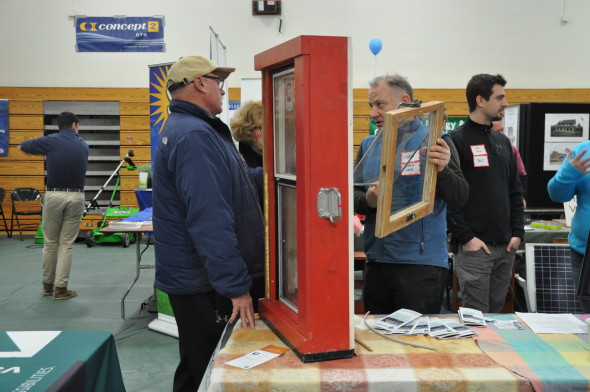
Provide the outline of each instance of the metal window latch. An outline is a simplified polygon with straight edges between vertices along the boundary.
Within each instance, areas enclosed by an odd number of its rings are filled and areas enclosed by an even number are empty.
[[[331,223],[336,223],[342,219],[341,202],[341,196],[339,192],[338,188],[320,188],[317,198],[317,208],[319,217],[329,219]]]
[[[413,212],[409,214],[406,217],[405,222],[408,222],[416,218],[417,217],[416,213]]]

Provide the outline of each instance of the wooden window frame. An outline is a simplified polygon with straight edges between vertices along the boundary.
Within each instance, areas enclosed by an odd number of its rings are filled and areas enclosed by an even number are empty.
[[[423,176],[424,180],[421,200],[391,215],[391,206],[394,181],[394,172],[396,161],[396,145],[399,121],[411,117],[433,113],[429,125],[427,145],[429,149],[436,144],[436,140],[441,136],[442,128],[444,103],[439,101],[423,103],[420,107],[405,107],[386,113],[383,131],[383,136],[380,171],[379,176],[379,194],[377,208],[375,236],[381,238],[388,235],[425,217],[433,211],[438,171],[436,165],[427,160]]]

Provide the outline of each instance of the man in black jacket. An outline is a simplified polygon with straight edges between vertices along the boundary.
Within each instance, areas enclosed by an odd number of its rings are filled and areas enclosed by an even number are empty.
[[[507,104],[504,89],[506,82],[501,75],[478,74],[472,77],[467,86],[466,93],[470,114],[467,122],[450,135],[460,157],[462,171],[469,184],[469,198],[461,208],[448,208],[448,228],[459,245],[454,264],[462,292],[463,306],[486,312],[496,313],[502,309],[511,277],[514,257],[524,235],[523,220],[523,199],[514,156],[509,139],[505,136],[491,130],[491,122],[499,119]]]

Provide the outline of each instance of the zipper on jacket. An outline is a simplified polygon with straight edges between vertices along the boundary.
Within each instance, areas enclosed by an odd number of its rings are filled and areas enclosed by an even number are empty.
[[[424,249],[425,245],[424,240],[424,219],[422,219],[421,222],[421,234],[420,251],[420,255],[423,255],[424,253]]]

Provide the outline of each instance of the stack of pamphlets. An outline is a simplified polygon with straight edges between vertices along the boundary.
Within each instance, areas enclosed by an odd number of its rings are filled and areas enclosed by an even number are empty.
[[[401,309],[375,322],[376,329],[385,334],[418,335],[428,335],[432,337],[443,339],[468,337],[476,335],[478,333],[454,320],[424,317],[420,313],[406,309]]]
[[[486,319],[481,311],[475,309],[460,307],[458,312],[461,323],[467,326],[484,327],[486,326]]]
[[[392,333],[396,330],[403,326],[411,328],[412,321],[418,319],[421,315],[420,313],[407,309],[402,308],[391,314],[381,319],[376,322],[376,326],[381,329],[387,332]]]

